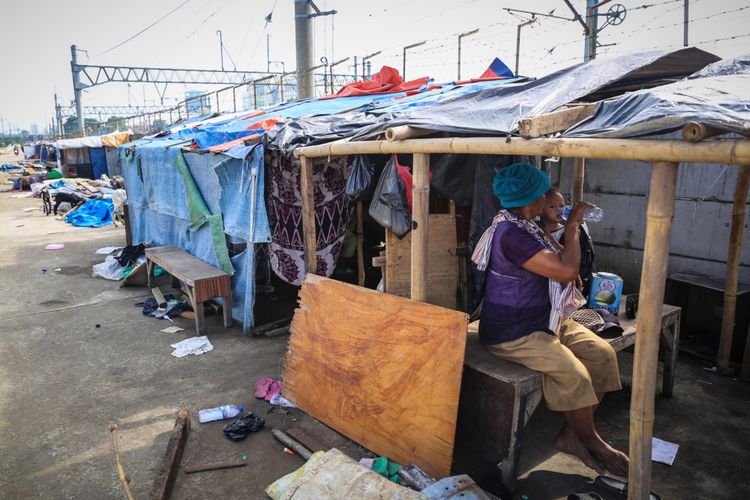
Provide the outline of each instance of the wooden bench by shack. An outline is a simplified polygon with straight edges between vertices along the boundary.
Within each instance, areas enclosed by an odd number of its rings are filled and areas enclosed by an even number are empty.
[[[204,318],[203,303],[211,298],[218,297],[223,301],[223,314],[224,326],[227,328],[231,327],[233,322],[231,308],[231,287],[229,275],[223,271],[202,261],[185,251],[175,246],[163,246],[145,249],[148,283],[148,288],[152,289],[153,272],[154,266],[159,266],[172,277],[172,281],[175,288],[180,287],[188,297],[195,313],[196,331],[199,336],[202,332],[204,327]],[[178,285],[175,280],[179,281]]]
[[[524,427],[543,398],[541,374],[524,366],[493,356],[478,342],[478,320],[469,326],[459,409],[453,468],[453,473],[467,473],[481,486],[490,488],[499,487],[509,493],[514,490],[517,477]],[[678,353],[681,307],[663,305],[660,343],[664,352],[662,391],[663,397],[671,397],[674,383],[674,371]],[[616,352],[634,345],[636,337],[636,320],[626,319],[622,313],[619,320],[624,333],[607,340]]]

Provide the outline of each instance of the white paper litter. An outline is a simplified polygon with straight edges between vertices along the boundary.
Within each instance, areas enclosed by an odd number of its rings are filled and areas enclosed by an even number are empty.
[[[161,330],[161,332],[170,333],[176,333],[184,330],[183,328],[176,326],[171,326]]]
[[[171,354],[177,358],[181,358],[188,355],[199,355],[213,350],[213,346],[206,336],[200,336],[198,337],[193,337],[171,345],[171,347],[175,349]]]
[[[119,250],[123,247],[113,246],[107,246],[109,247],[104,247],[97,249],[95,253],[98,254],[108,255],[112,253],[117,250]]]
[[[652,437],[652,461],[662,463],[670,466],[674,463],[679,446],[678,444],[673,443]]]
[[[274,394],[269,401],[270,404],[290,408],[297,408],[295,404],[286,399],[280,394]]]

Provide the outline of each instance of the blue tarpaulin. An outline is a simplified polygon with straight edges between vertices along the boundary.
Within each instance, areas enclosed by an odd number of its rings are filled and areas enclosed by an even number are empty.
[[[101,227],[112,223],[113,203],[111,199],[90,199],[78,208],[69,212],[66,216],[65,221],[79,227]]]
[[[262,143],[245,150],[242,158],[234,158],[212,153],[204,154],[184,152],[184,159],[206,205],[211,214],[221,214],[225,233],[230,249],[230,258],[235,272],[231,275],[232,291],[232,312],[234,317],[242,321],[245,333],[253,326],[253,317],[256,243],[270,243],[270,233],[264,198],[264,149]],[[174,158],[186,138],[177,140],[168,138],[145,139],[120,147],[119,151],[123,174],[126,182],[133,243],[153,241],[155,246],[173,245],[183,249],[207,263],[219,267],[211,230],[207,224],[191,232],[191,222],[183,179],[174,162]]]
[[[92,166],[93,179],[100,179],[102,175],[106,174],[108,173],[106,155],[105,150],[102,146],[101,148],[90,148],[89,153]]]

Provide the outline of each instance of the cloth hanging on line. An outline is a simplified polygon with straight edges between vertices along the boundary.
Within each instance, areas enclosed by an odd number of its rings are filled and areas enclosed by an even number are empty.
[[[300,285],[304,277],[304,242],[302,222],[302,202],[300,188],[300,163],[274,151],[271,162],[269,188],[267,194],[267,201],[272,238],[270,249],[271,268],[277,275],[290,284]],[[328,277],[332,275],[341,252],[352,207],[345,190],[350,167],[349,157],[341,157],[324,164],[313,165],[313,178],[317,244],[317,275]]]

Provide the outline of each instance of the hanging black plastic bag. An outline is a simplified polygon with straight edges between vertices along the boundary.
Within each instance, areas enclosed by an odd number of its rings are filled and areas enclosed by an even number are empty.
[[[264,419],[248,411],[248,414],[231,422],[223,427],[223,431],[228,439],[235,441],[243,440],[251,432],[257,432],[263,427],[265,423]]]
[[[411,228],[411,217],[408,210],[404,184],[396,169],[395,161],[392,156],[384,168],[375,190],[369,209],[369,214],[382,226],[389,229],[399,237],[403,237]]]
[[[350,199],[355,200],[361,197],[363,193],[367,190],[371,183],[374,175],[374,164],[364,155],[358,155],[354,159],[350,175],[347,181],[346,188],[346,194]]]

